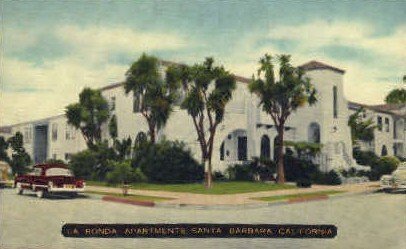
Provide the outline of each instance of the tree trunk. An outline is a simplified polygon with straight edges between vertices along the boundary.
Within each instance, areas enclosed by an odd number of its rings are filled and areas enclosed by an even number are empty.
[[[151,143],[155,144],[156,140],[155,125],[153,124],[149,124],[149,131],[150,139]]]
[[[204,167],[205,171],[204,174],[205,180],[204,178],[205,186],[208,189],[212,187],[212,180],[211,165],[211,161],[206,158],[204,162]]]
[[[277,149],[277,183],[280,184],[284,184],[285,182],[284,164],[283,155],[283,150],[284,132],[284,128],[282,125],[282,128],[278,128]]]

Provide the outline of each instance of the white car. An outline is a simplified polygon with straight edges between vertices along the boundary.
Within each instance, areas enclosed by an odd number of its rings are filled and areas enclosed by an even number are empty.
[[[406,189],[406,162],[402,162],[394,172],[390,175],[383,175],[380,180],[381,184],[380,184],[382,189],[385,190],[402,190]]]

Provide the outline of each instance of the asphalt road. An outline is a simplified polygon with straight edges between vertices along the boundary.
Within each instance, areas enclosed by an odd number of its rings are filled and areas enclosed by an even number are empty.
[[[406,248],[406,195],[377,193],[373,194],[342,197],[328,200],[284,205],[277,205],[264,208],[238,209],[210,209],[142,207],[116,203],[106,202],[92,196],[73,199],[54,198],[50,199],[38,199],[33,195],[18,196],[12,189],[2,189],[0,193],[0,248],[134,248],[386,248]],[[61,228],[64,223],[228,223],[268,223],[335,224],[338,228],[338,236],[334,239],[99,239],[93,238],[89,239],[66,238],[61,235]]]

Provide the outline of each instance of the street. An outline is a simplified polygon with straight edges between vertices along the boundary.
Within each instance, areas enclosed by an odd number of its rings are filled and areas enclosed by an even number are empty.
[[[326,248],[406,248],[406,197],[405,193],[393,194],[378,193],[339,197],[327,200],[244,209],[240,208],[215,209],[177,208],[143,207],[102,201],[95,196],[83,195],[75,199],[64,198],[38,199],[35,195],[26,193],[22,196],[17,195],[13,189],[0,189],[0,248],[148,248]],[[66,223],[264,223],[285,224],[289,223],[304,224],[335,224],[338,228],[338,236],[334,239],[97,239],[93,238],[89,239],[65,238],[61,235],[61,226]]]

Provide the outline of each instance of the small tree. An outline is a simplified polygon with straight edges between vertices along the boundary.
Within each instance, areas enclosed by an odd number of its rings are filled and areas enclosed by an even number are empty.
[[[306,104],[312,105],[317,101],[316,96],[316,90],[311,83],[309,78],[304,77],[304,71],[300,68],[296,68],[290,65],[290,55],[281,55],[278,57],[279,69],[279,78],[276,79],[273,58],[267,54],[259,60],[260,66],[257,72],[257,77],[253,76],[252,82],[249,85],[250,91],[258,96],[263,110],[271,116],[276,128],[278,134],[277,139],[277,166],[278,176],[277,183],[285,183],[283,156],[283,150],[285,126],[288,117],[295,111]]]
[[[10,163],[13,173],[21,174],[26,172],[27,170],[26,166],[27,166],[31,163],[31,159],[29,155],[25,150],[23,146],[24,142],[23,141],[23,136],[20,132],[16,132],[16,133],[13,137],[9,138],[8,142],[10,145],[13,151],[12,156]]]
[[[402,79],[404,84],[402,88],[392,90],[387,96],[386,95],[385,102],[388,104],[406,104],[406,91],[405,87],[406,81],[406,75],[404,75]]]
[[[101,134],[101,128],[104,123],[108,121],[109,115],[109,108],[107,102],[99,90],[94,90],[89,88],[85,88],[80,94],[78,103],[71,104],[66,107],[65,113],[69,124],[80,130],[87,144],[88,148],[93,149],[96,145],[102,141]]]
[[[9,144],[2,135],[1,137],[0,135],[0,161],[4,161],[8,163],[10,162],[10,159],[7,153],[7,149],[9,148]]]
[[[211,161],[215,136],[218,125],[223,121],[226,106],[232,97],[232,93],[236,87],[236,81],[233,75],[231,74],[222,67],[214,66],[214,60],[211,58],[206,58],[205,62],[201,64],[197,64],[190,68],[184,65],[170,68],[168,70],[167,79],[176,82],[180,82],[182,86],[186,96],[180,107],[185,109],[192,118],[201,150],[201,158],[202,162],[205,166],[205,182],[207,187],[210,188],[212,184],[212,166]]]
[[[351,130],[351,136],[353,143],[354,143],[359,140],[368,142],[373,140],[374,138],[374,129],[378,126],[374,125],[374,121],[370,118],[366,120],[363,120],[362,117],[365,113],[365,109],[364,108],[360,108],[354,113],[349,117],[348,124],[350,126]]]
[[[165,81],[160,73],[158,59],[155,57],[144,54],[135,62],[134,62],[127,72],[124,87],[126,94],[132,92],[134,99],[134,110],[140,112],[147,121],[148,125],[150,140],[154,144],[156,141],[156,134],[166,123],[172,111],[172,106],[176,100],[176,85],[169,84]]]

